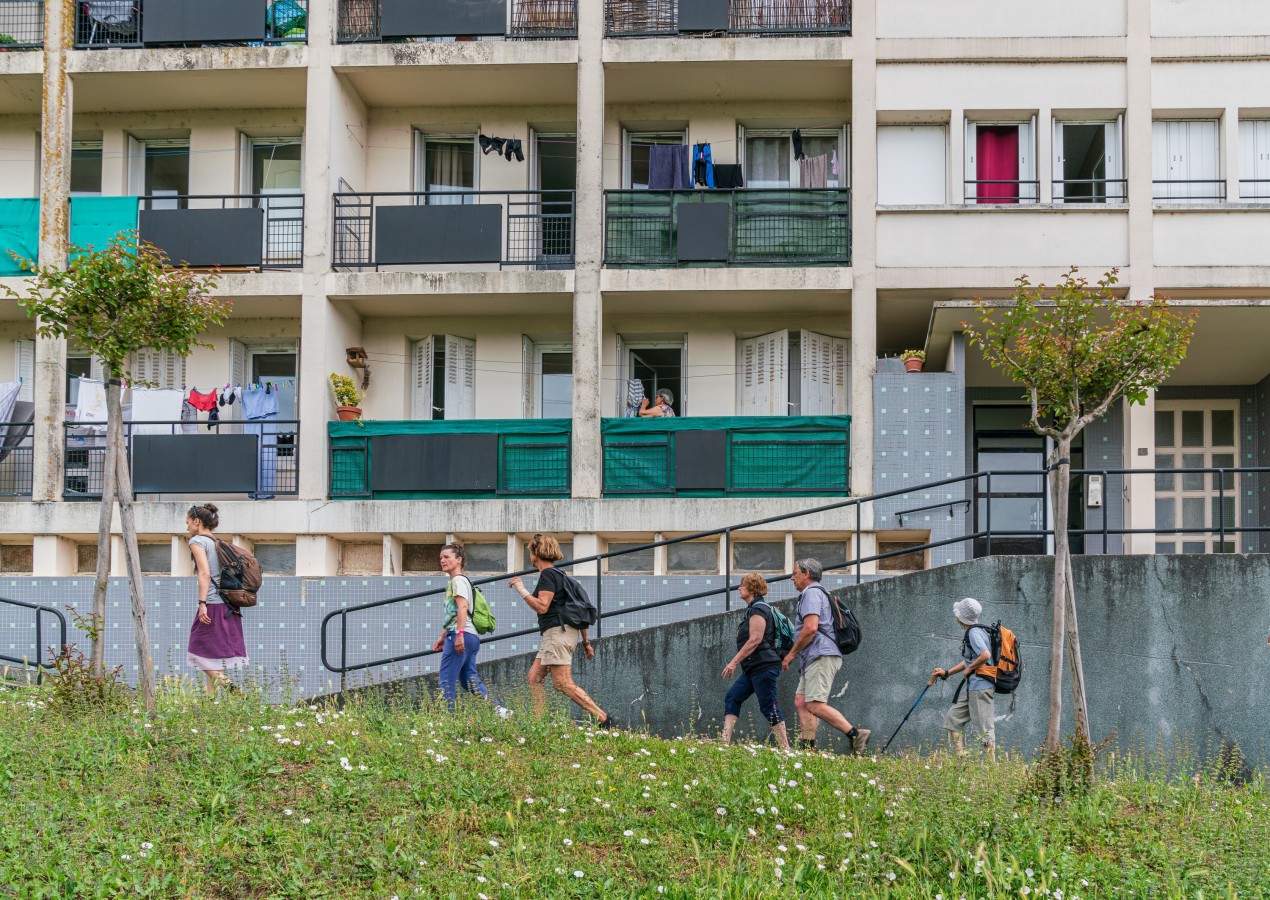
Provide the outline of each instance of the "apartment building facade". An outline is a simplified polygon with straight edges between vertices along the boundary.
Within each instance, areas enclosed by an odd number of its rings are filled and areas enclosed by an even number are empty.
[[[188,575],[183,512],[192,500],[216,500],[226,532],[255,550],[269,572],[307,576],[433,573],[438,545],[454,535],[468,542],[478,572],[520,567],[527,537],[551,530],[579,557],[912,486],[912,492],[872,506],[812,515],[609,561],[605,572],[658,575],[784,570],[801,554],[841,560],[971,532],[988,512],[1026,532],[1046,525],[1040,478],[926,489],[923,484],[986,468],[1040,468],[1045,445],[1023,429],[1018,397],[957,336],[976,298],[1004,299],[1019,274],[1050,283],[1073,264],[1092,276],[1116,266],[1126,298],[1162,293],[1202,312],[1189,359],[1146,405],[1119,409],[1087,434],[1078,463],[1091,468],[1226,467],[1264,463],[1270,310],[1270,11],[1252,0],[1075,0],[1066,4],[849,0],[237,0],[212,14],[187,0],[76,0],[70,14],[21,0],[1,4],[0,128],[0,239],[28,259],[40,251],[39,205],[58,201],[46,161],[69,156],[69,240],[96,244],[129,227],[196,267],[221,266],[216,293],[233,302],[232,318],[187,360],[151,355],[137,364],[162,389],[272,395],[277,410],[260,422],[243,413],[258,397],[216,408],[220,421],[130,425],[144,568],[155,574]],[[97,517],[102,447],[78,395],[100,369],[83,349],[39,337],[20,308],[0,300],[0,380],[20,382],[0,461],[0,570],[59,577],[93,570]],[[1110,475],[1077,498],[1082,520],[1143,533],[1085,542],[1089,551],[1198,552],[1255,548],[1259,541],[1150,533],[1156,527],[1256,524],[1265,516],[1255,477]],[[46,120],[43,94],[57,56],[40,45],[66,27],[69,94],[62,124]],[[363,423],[335,422],[331,372],[366,383]],[[669,388],[675,418],[630,417],[633,382],[648,395]],[[955,561],[988,549],[970,541],[896,559],[908,567]],[[910,346],[927,350],[926,372],[904,375],[893,357]],[[5,257],[0,278],[17,289],[23,276]],[[1019,538],[1015,551],[1043,551],[1045,539]]]

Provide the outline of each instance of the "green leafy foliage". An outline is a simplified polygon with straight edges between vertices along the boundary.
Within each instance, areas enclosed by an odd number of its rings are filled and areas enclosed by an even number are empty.
[[[330,378],[334,395],[337,403],[342,406],[357,407],[360,401],[360,397],[353,381],[348,376],[335,373],[331,373]]]
[[[1166,298],[1158,294],[1149,302],[1124,302],[1115,297],[1116,268],[1093,285],[1073,267],[1056,286],[1032,285],[1026,276],[1019,276],[1009,304],[1001,308],[979,301],[979,326],[961,323],[972,346],[979,345],[988,364],[1028,391],[1032,406],[1031,428],[1056,439],[1071,438],[1124,397],[1131,403],[1144,403],[1150,391],[1162,383],[1185,358],[1197,318],[1197,312],[1181,313],[1170,306]]]
[[[26,259],[19,262],[33,274],[22,293],[4,285],[4,294],[18,302],[30,317],[38,318],[37,332],[44,337],[69,338],[101,360],[109,374],[135,382],[130,366],[136,351],[157,348],[188,357],[196,347],[212,347],[201,338],[208,329],[222,324],[229,312],[228,304],[207,295],[215,286],[215,275],[194,273],[184,266],[173,266],[161,250],[139,239],[135,232],[124,232],[112,239],[105,249],[69,247],[70,263],[65,270],[50,266],[38,267]]]

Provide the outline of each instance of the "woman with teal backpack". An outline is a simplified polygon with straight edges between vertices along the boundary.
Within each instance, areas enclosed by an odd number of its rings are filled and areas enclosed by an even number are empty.
[[[442,634],[433,645],[433,650],[441,653],[439,676],[442,692],[450,711],[454,711],[458,687],[489,700],[489,692],[479,676],[476,666],[480,645],[478,626],[487,617],[492,631],[492,620],[487,607],[478,611],[483,597],[479,599],[470,579],[462,573],[466,560],[463,543],[456,541],[443,546],[439,556],[440,568],[450,579],[445,596],[445,617]],[[496,712],[505,719],[513,714],[510,710],[494,702]]]
[[[790,750],[786,727],[777,699],[777,685],[781,669],[780,641],[788,639],[792,630],[781,614],[766,603],[767,583],[759,574],[749,573],[742,578],[739,595],[747,607],[737,633],[737,653],[721,672],[724,678],[737,677],[725,698],[725,717],[721,738],[724,743],[729,743],[743,703],[752,695],[757,695],[761,712],[770,724],[774,736],[781,749]],[[735,673],[739,665],[741,674]]]

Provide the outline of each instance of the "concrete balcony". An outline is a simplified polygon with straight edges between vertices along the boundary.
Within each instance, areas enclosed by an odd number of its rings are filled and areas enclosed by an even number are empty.
[[[414,41],[468,41],[488,39],[576,39],[577,23],[576,0],[426,0],[339,0],[336,39],[338,43],[366,43]]]
[[[849,35],[851,31],[850,0],[800,0],[796,2],[775,3],[770,0],[606,0],[605,15],[606,36],[623,38],[685,35],[700,36],[820,36]]]
[[[307,42],[308,0],[222,0],[214,4],[193,0],[76,0],[75,46],[80,49],[159,47],[188,47],[209,44],[235,44],[245,46],[269,44],[303,44]]]

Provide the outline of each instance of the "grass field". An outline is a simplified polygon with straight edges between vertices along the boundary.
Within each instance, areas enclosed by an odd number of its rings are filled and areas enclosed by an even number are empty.
[[[48,692],[10,683],[0,688],[0,897],[461,897],[728,897],[1051,898],[1270,897],[1270,814],[1264,779],[1228,785],[1209,768],[1171,759],[1168,766],[1126,757],[1105,756],[1092,792],[1058,802],[1031,796],[1025,763],[936,756],[877,759],[782,753],[769,746],[723,746],[696,738],[674,741],[581,728],[560,714],[538,721],[523,712],[505,722],[473,704],[455,716],[359,701],[343,708],[273,707],[241,695],[210,702],[193,692],[167,690],[152,720],[130,707],[69,713],[51,707]]]

